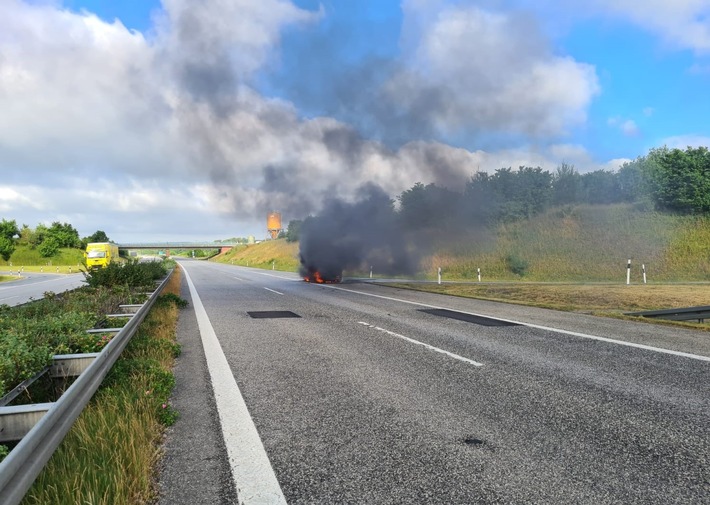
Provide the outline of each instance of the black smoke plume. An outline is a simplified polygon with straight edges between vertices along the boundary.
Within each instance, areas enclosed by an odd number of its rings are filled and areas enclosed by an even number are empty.
[[[413,273],[416,269],[416,262],[406,245],[406,241],[391,199],[382,189],[374,185],[366,185],[359,189],[357,202],[351,203],[336,199],[332,199],[326,202],[322,211],[319,215],[305,220],[300,231],[300,250],[301,274],[305,277],[310,277],[317,271],[324,280],[335,280],[340,278],[344,270],[367,270],[372,266],[376,272],[391,275]]]

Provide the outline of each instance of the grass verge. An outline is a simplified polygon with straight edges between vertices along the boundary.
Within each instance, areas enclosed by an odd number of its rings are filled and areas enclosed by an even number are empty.
[[[155,469],[160,453],[160,443],[165,426],[172,424],[178,416],[167,401],[174,384],[172,369],[175,357],[179,354],[179,346],[175,341],[175,331],[179,307],[185,303],[178,297],[180,286],[180,273],[176,268],[169,283],[149,314],[104,381],[101,388],[81,415],[23,500],[22,504],[132,504],[150,502],[155,496]]]
[[[300,263],[298,259],[298,250],[299,246],[297,242],[290,243],[283,239],[277,239],[275,240],[270,240],[257,244],[237,246],[225,253],[216,256],[210,260],[223,263],[266,269],[272,269],[284,271],[297,271]]]
[[[623,316],[623,312],[629,312],[706,305],[710,299],[710,283],[642,285],[538,283],[444,283],[440,285],[433,283],[403,283],[386,284],[395,287],[472,298],[504,302],[568,311],[615,317],[632,318],[629,316]],[[656,323],[677,325],[710,331],[710,324],[659,321],[641,318],[633,318]]]

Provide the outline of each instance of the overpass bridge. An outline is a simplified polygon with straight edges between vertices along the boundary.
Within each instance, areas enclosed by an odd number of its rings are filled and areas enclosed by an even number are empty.
[[[197,249],[219,249],[220,253],[227,251],[240,244],[234,243],[220,243],[198,242],[150,242],[148,243],[126,243],[116,244],[120,250],[163,250],[169,257],[170,250]]]

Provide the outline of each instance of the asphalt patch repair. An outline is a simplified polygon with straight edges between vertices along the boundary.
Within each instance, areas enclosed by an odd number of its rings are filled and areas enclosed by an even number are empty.
[[[282,318],[301,318],[301,316],[290,311],[248,311],[247,314],[251,317],[257,319]]]
[[[467,322],[478,324],[484,326],[519,326],[519,324],[501,320],[454,311],[446,309],[419,309],[420,312]]]

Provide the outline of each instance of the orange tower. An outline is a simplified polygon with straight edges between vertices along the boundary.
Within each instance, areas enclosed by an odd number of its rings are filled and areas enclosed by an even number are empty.
[[[267,230],[272,239],[277,238],[282,229],[281,213],[274,211],[267,214]]]

